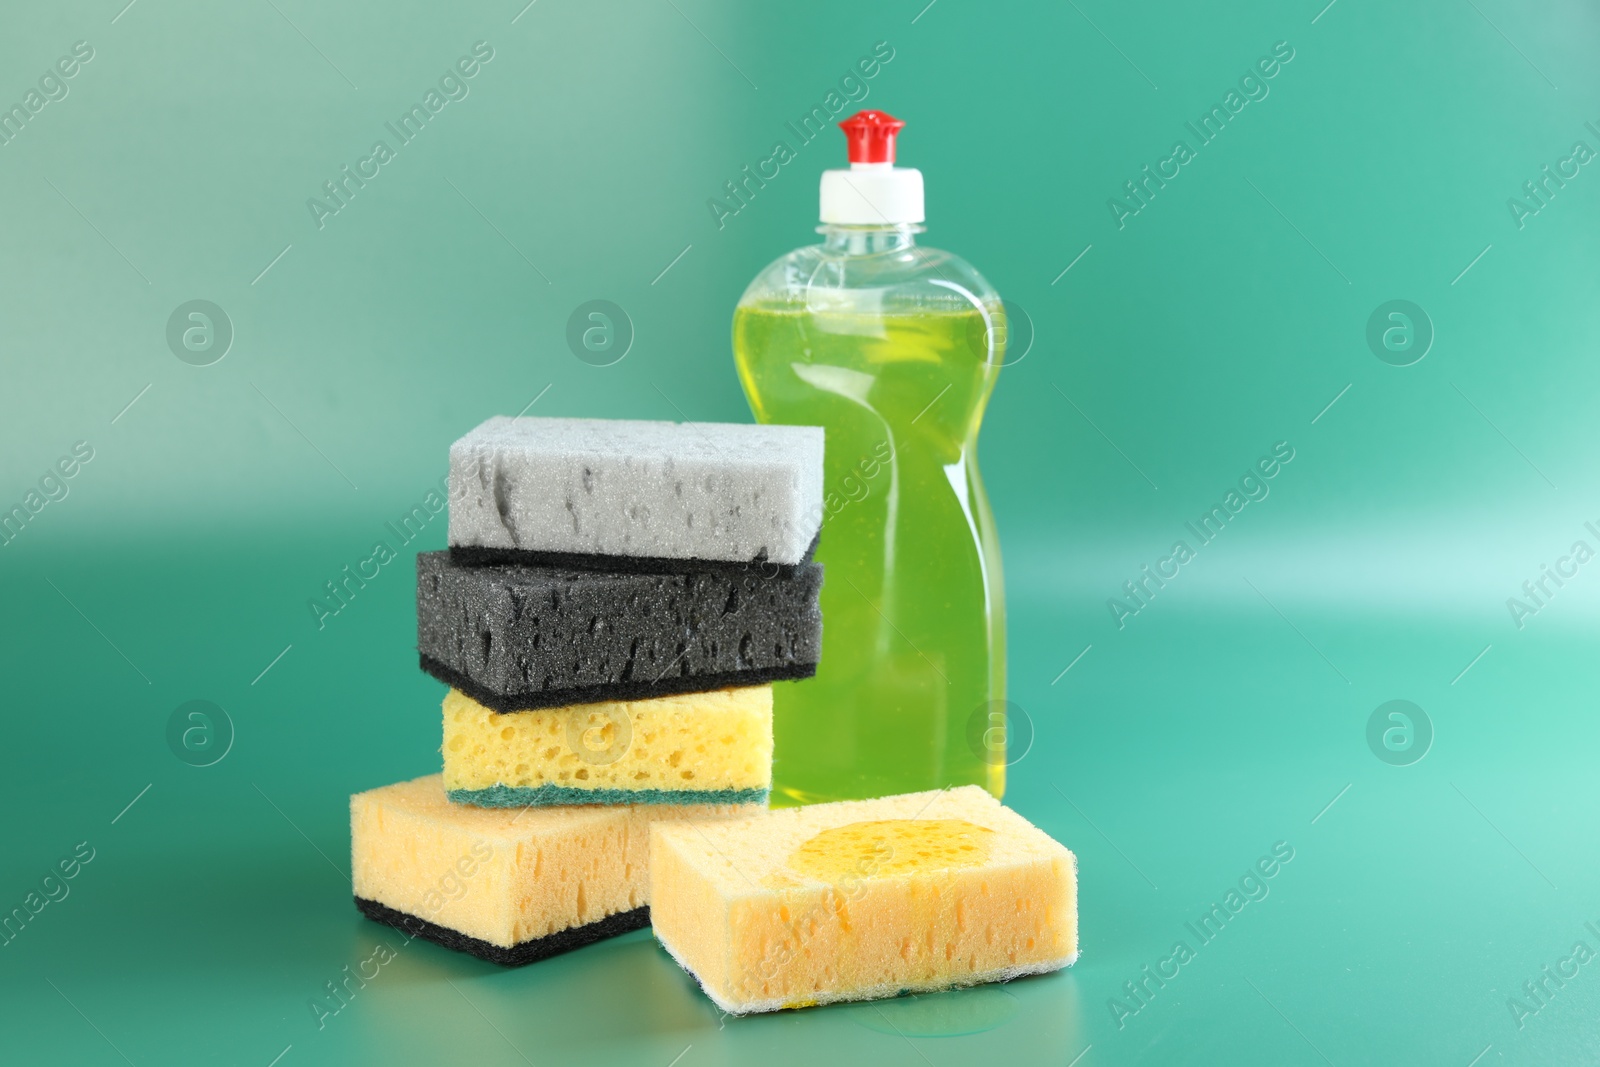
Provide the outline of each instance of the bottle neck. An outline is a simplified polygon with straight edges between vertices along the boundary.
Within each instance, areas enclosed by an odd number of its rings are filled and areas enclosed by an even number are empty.
[[[924,226],[913,224],[858,225],[822,224],[816,231],[824,236],[824,248],[831,252],[850,255],[863,255],[899,251],[915,246],[915,234],[923,231]]]

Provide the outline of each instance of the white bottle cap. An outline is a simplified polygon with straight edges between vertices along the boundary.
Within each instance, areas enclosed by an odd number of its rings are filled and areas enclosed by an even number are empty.
[[[895,137],[906,124],[883,111],[861,111],[839,125],[847,135],[851,167],[847,170],[823,171],[820,188],[820,220],[827,224],[860,225],[912,224],[925,222],[923,178],[919,169],[894,167]]]
[[[896,168],[890,164],[853,165],[850,170],[827,170],[822,173],[820,192],[820,221],[824,223],[874,225],[925,222],[923,175],[915,168]]]

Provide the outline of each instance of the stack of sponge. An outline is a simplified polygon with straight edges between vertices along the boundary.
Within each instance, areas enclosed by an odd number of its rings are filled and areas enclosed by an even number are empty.
[[[357,907],[373,920],[504,965],[524,964],[644,925],[723,1011],[739,1014],[953,988],[1057,970],[1078,958],[1076,862],[1071,852],[976,786],[770,812],[773,682],[812,676],[820,654],[820,565],[811,561],[821,515],[822,432],[817,428],[493,418],[454,444],[450,454],[449,551],[418,555],[418,645],[422,669],[451,686],[443,704],[443,772],[352,796],[353,877]]]
[[[772,781],[772,682],[814,675],[821,647],[820,565],[811,561],[822,514],[822,430],[803,427],[495,417],[450,447],[449,550],[418,554],[418,647],[422,669],[452,687],[443,702],[443,773],[352,797],[353,868],[357,906],[375,920],[503,964],[522,964],[648,923],[648,833],[652,822],[718,820],[764,810]]]

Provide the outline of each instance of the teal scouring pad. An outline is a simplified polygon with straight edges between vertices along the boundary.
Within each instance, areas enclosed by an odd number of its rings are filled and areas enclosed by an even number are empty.
[[[498,785],[483,789],[457,789],[446,792],[452,802],[487,807],[520,807],[586,804],[766,804],[770,790],[759,788],[710,790],[614,789],[579,789],[556,785],[546,784],[535,787],[510,787]]]

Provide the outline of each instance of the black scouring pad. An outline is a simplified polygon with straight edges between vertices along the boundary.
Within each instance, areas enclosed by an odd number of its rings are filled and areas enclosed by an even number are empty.
[[[769,577],[757,570],[733,573],[722,567],[676,574],[582,571],[531,565],[461,565],[442,551],[418,554],[418,645],[422,669],[492,709],[506,711],[614,700],[629,700],[813,676],[821,649],[821,564],[805,563]]]
[[[812,561],[819,541],[814,537],[799,563],[779,564],[764,557],[738,562],[644,556],[621,556],[491,547],[451,545],[448,551],[452,562],[472,566],[503,564],[524,564],[561,569],[618,571],[630,573],[662,573],[671,574],[717,572],[765,578],[791,578]]]
[[[509,947],[499,946],[358,896],[354,898],[356,906],[367,918],[397,928],[412,938],[420,937],[454,950],[463,952],[504,966],[520,966],[579,948],[591,943],[649,926],[649,907],[645,906],[611,915],[597,921],[563,930]]]

